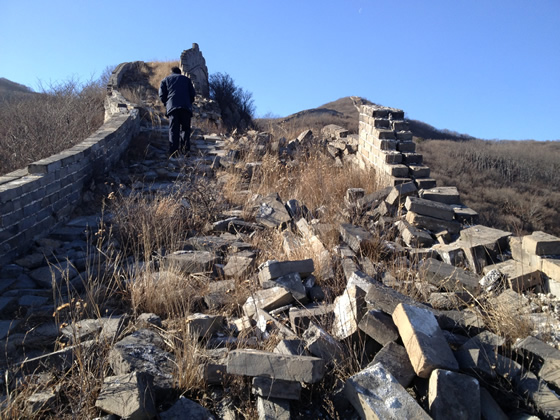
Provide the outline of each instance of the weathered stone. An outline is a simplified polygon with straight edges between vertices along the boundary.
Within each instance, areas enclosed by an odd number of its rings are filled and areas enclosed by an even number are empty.
[[[333,336],[339,340],[341,340],[349,337],[358,331],[358,324],[362,317],[365,311],[365,304],[364,299],[366,292],[361,288],[355,285],[352,285],[344,290],[343,294],[336,298],[333,305],[334,315],[335,313],[332,330]]]
[[[266,398],[259,396],[257,398],[257,404],[258,420],[290,420],[290,407],[289,400],[278,399],[274,398]]]
[[[377,309],[388,314],[392,314],[396,308],[401,303],[427,309],[429,309],[429,307],[417,301],[412,298],[401,293],[396,290],[381,283],[373,283],[370,287],[368,292],[365,297],[365,300],[368,306],[368,309]]]
[[[314,356],[319,357],[328,362],[332,360],[336,362],[342,361],[344,356],[343,350],[339,343],[330,335],[326,331],[312,322],[308,329],[304,332],[302,337],[305,342],[305,348]]]
[[[273,317],[267,312],[261,309],[257,309],[257,311],[255,315],[257,332],[260,336],[259,338],[263,339],[267,339],[273,334],[277,335],[283,338],[297,338],[297,335],[291,330],[285,326],[279,321]]]
[[[560,238],[541,231],[536,231],[529,235],[523,236],[522,243],[523,249],[530,254],[537,255],[560,255]]]
[[[295,272],[284,275],[273,280],[261,281],[261,286],[266,289],[266,288],[277,287],[281,287],[285,289],[290,292],[295,300],[301,303],[307,303],[307,297],[306,290],[299,273]]]
[[[421,262],[420,269],[423,278],[430,283],[438,287],[444,288],[450,291],[456,291],[461,292],[465,290],[476,295],[479,290],[478,276],[443,262],[433,259],[427,259]]]
[[[543,284],[541,272],[514,260],[508,260],[502,262],[484,267],[483,272],[485,274],[494,269],[498,270],[508,281],[510,288],[518,292],[521,292],[531,287]]]
[[[279,199],[278,194],[271,194],[271,195],[264,197],[260,200],[260,205],[255,216],[255,220],[259,223],[270,228],[276,228],[290,221],[291,218],[283,203]]]
[[[434,292],[429,295],[428,303],[435,309],[443,309],[441,310],[455,309],[463,307],[470,301],[470,295],[466,293],[447,292],[439,293]]]
[[[428,378],[433,370],[439,368],[451,370],[458,370],[458,364],[439,326],[435,317],[430,311],[412,306],[408,305],[399,304],[392,315],[410,359],[412,365],[417,375],[423,378]]]
[[[412,247],[428,247],[432,245],[434,241],[431,235],[427,232],[416,228],[405,221],[398,221],[396,224],[401,234],[403,240],[407,246]]]
[[[253,265],[255,258],[255,254],[250,251],[243,251],[236,254],[230,255],[226,264],[224,267],[224,275],[228,277],[240,277],[248,273],[251,269]]]
[[[372,362],[367,366],[370,367],[380,362],[403,387],[407,388],[416,376],[405,348],[395,342],[389,342],[376,354]]]
[[[479,222],[479,214],[474,210],[470,208],[463,205],[454,204],[449,205],[453,208],[454,214],[455,219],[463,224],[473,225],[477,225]]]
[[[102,326],[98,319],[88,319],[77,322],[71,324],[65,327],[61,330],[62,335],[68,339],[72,344],[76,344],[84,341],[91,340],[101,332]]]
[[[410,419],[427,420],[431,418],[420,406],[405,389],[387,370],[382,364],[378,363],[361,371],[348,379],[345,384],[345,394],[362,419],[389,419],[393,420],[404,419]]]
[[[302,308],[290,308],[289,313],[289,318],[293,331],[299,334],[306,330],[309,326],[310,322],[312,321],[320,325],[330,325],[334,317],[333,306],[329,304],[329,305],[310,306]]]
[[[300,339],[284,339],[279,342],[273,351],[276,353],[280,354],[298,356],[307,356],[309,355],[305,348],[305,342]]]
[[[68,261],[58,263],[36,269],[30,272],[31,278],[36,282],[38,286],[48,289],[53,287],[59,287],[63,282],[70,281],[79,274],[74,266]]]
[[[313,273],[314,269],[314,264],[312,259],[304,259],[306,260],[290,261],[281,261],[269,260],[259,266],[259,280],[262,284],[288,274],[295,273],[299,273],[300,277],[304,278]]]
[[[288,381],[264,377],[254,377],[252,383],[252,392],[255,394],[265,398],[277,398],[291,400],[299,400],[300,398],[302,385],[298,382]]]
[[[106,412],[117,415],[123,418],[134,420],[148,420],[152,418],[156,415],[155,400],[152,390],[152,378],[147,374],[139,372],[133,372],[127,374],[105,377],[101,390],[95,404],[96,407]]]
[[[463,420],[479,419],[481,415],[480,386],[478,382],[475,378],[462,374],[441,369],[437,369],[432,372],[429,382],[429,394],[428,399],[431,417],[435,420],[452,419]]]
[[[392,206],[398,206],[400,202],[404,204],[406,197],[419,194],[416,185],[412,182],[406,182],[401,184],[400,184],[393,187],[385,200],[389,204]],[[407,170],[408,173],[408,167]]]
[[[188,333],[198,338],[204,337],[208,338],[221,328],[223,323],[223,316],[203,314],[199,313],[188,315],[185,321],[186,323]]]
[[[164,350],[165,345],[162,338],[156,333],[147,329],[143,329],[135,332],[116,343],[111,350],[109,354],[109,362],[113,372],[117,375],[122,375],[134,372],[144,372],[150,374],[153,378],[155,389],[159,392],[166,392],[173,388],[173,384],[174,358],[172,354]]]
[[[256,312],[257,308],[267,311],[286,305],[294,301],[292,294],[289,291],[282,287],[274,287],[267,289],[262,289],[255,292],[249,297],[243,307],[244,314],[252,318]]]
[[[483,419],[494,420],[507,420],[509,419],[502,409],[487,390],[480,386],[480,401],[481,415]]]
[[[325,373],[325,363],[321,358],[302,356],[291,356],[258,350],[234,350],[228,354],[227,373],[248,376],[262,376],[290,381],[295,381],[309,383],[314,383],[320,381],[323,377]]]
[[[456,187],[438,187],[436,188],[426,189],[419,192],[420,197],[428,200],[435,201],[446,204],[461,204],[460,200],[459,193]]]
[[[507,289],[494,298],[490,298],[489,302],[496,307],[501,307],[505,308],[513,313],[527,313],[531,312],[530,303],[526,297],[518,293],[511,289]]]
[[[460,223],[456,221],[448,221],[434,218],[429,216],[421,215],[411,211],[409,211],[406,216],[406,221],[410,223],[412,226],[423,228],[435,233],[445,231],[447,231],[452,234],[456,234],[460,232],[461,227]]]
[[[343,239],[349,246],[354,252],[359,253],[367,249],[373,239],[373,234],[361,227],[348,224],[340,224],[340,233]]]
[[[168,269],[172,267],[178,269],[185,274],[197,273],[211,271],[214,265],[220,262],[221,259],[213,253],[208,251],[178,251],[165,257],[162,263],[165,269]]]
[[[34,393],[25,400],[25,414],[31,418],[36,418],[37,416],[44,415],[51,412],[55,407],[57,395],[53,390],[46,390]]]
[[[537,370],[538,368],[539,377],[544,380],[555,385],[556,387],[560,387],[560,351],[544,342],[534,337],[530,336],[514,344],[514,349],[523,355],[530,366]]]
[[[159,419],[164,420],[214,420],[215,418],[208,410],[199,404],[182,396],[180,396],[177,402],[172,407],[158,415]]]
[[[446,204],[413,196],[407,196],[405,204],[405,208],[409,211],[411,211],[421,215],[429,216],[434,218],[448,221],[452,221],[454,218],[454,212],[452,207]]]
[[[378,310],[368,310],[359,322],[359,328],[381,345],[385,345],[391,342],[398,340],[399,336],[398,330],[393,321],[390,315]]]

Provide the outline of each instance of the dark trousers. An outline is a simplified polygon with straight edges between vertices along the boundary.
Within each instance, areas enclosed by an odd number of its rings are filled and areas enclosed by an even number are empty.
[[[190,149],[190,137],[191,131],[190,126],[192,113],[187,109],[180,108],[174,110],[168,115],[169,121],[169,154],[171,155],[176,152],[188,153]]]

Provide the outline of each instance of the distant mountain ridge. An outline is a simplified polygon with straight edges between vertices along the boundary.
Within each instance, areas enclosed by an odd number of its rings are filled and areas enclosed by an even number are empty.
[[[34,94],[33,90],[26,86],[9,80],[3,77],[0,77],[0,96],[14,95],[29,94]]]
[[[278,121],[283,123],[288,122],[295,122],[304,118],[321,116],[330,117],[334,116],[355,121],[359,121],[359,106],[363,104],[370,105],[376,104],[364,98],[353,96],[348,96],[320,106],[316,108],[300,111],[283,118],[279,118]],[[462,134],[448,130],[441,130],[421,121],[405,118],[409,122],[409,126],[413,136],[421,139],[454,140],[466,140],[475,138],[466,134]]]

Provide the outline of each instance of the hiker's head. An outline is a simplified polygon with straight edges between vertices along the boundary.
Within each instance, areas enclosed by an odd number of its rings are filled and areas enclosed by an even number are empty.
[[[181,69],[179,67],[175,66],[171,68],[172,73],[178,74],[181,74]]]

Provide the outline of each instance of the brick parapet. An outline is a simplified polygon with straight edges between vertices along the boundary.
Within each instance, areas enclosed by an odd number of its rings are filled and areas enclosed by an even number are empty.
[[[12,172],[0,177],[0,264],[4,264],[27,249],[35,238],[43,236],[65,220],[80,202],[83,189],[93,177],[100,175],[110,170],[126,150],[132,138],[138,133],[140,125],[139,111],[121,95],[118,89],[123,76],[134,63],[122,63],[114,70],[107,86],[107,96],[105,102],[105,123],[92,135],[80,143],[59,153],[32,163],[26,168]]]
[[[359,124],[359,133],[358,156],[363,167],[372,166],[376,169],[381,182],[388,185],[393,185],[412,180],[418,183],[422,178],[423,185],[429,185],[429,168],[422,165],[422,155],[416,153],[415,145],[412,134],[408,129],[408,123],[404,119],[404,110],[374,105],[362,105],[360,109]]]

